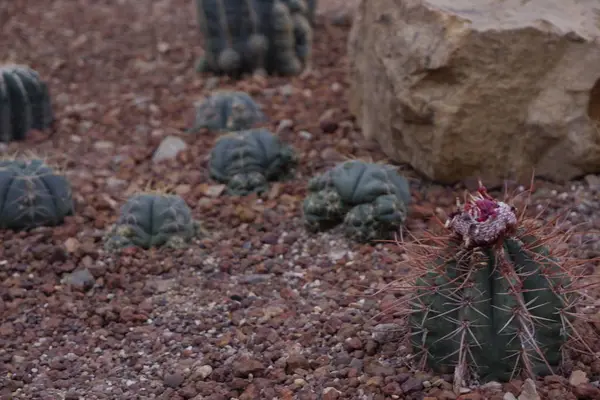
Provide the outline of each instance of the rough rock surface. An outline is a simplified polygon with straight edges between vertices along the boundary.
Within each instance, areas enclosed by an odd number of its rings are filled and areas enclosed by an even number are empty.
[[[433,0],[362,0],[358,8],[349,42],[351,77],[350,109],[359,119],[365,137],[377,139],[388,156],[398,162],[407,163],[434,180],[447,183],[476,176],[492,179],[531,177],[533,167],[538,175],[561,181],[599,169],[600,163],[600,136],[597,124],[600,119],[600,61],[600,27],[597,23],[600,3],[593,0],[562,1],[556,0],[507,1]]]

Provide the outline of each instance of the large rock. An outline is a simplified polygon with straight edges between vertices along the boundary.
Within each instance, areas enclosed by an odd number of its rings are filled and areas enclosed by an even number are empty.
[[[433,180],[445,183],[476,177],[495,180],[530,178],[534,168],[537,175],[561,181],[587,173],[600,171],[600,86],[597,82],[600,76],[600,0],[360,0],[349,41],[352,88],[350,106],[360,123],[365,137],[376,139],[389,157],[395,161],[409,164]]]

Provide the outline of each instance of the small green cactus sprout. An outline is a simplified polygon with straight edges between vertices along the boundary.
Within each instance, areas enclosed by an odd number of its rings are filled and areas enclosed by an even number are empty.
[[[227,131],[236,131],[249,129],[258,123],[266,122],[267,118],[262,111],[260,105],[255,102],[251,96],[246,93],[238,91],[219,91],[212,94],[206,99],[202,103],[198,103],[195,108],[195,120],[192,128],[187,131],[190,133],[196,132],[203,128],[218,132]]]
[[[479,189],[451,214],[445,225],[447,232],[444,236],[432,236],[426,241],[404,243],[408,262],[417,275],[401,280],[399,287],[405,292],[398,308],[407,315],[414,358],[419,361],[419,368],[430,367],[439,373],[454,373],[455,391],[474,381],[506,381],[520,374],[533,379],[538,376],[557,373],[571,343],[593,354],[589,343],[576,328],[577,309],[587,297],[581,289],[583,275],[578,275],[579,264],[567,257],[564,251],[565,235],[547,231],[547,227],[518,215],[515,207],[505,202],[495,200],[481,183]]]
[[[27,66],[17,65],[0,66],[0,141],[5,142],[24,140],[31,129],[44,130],[51,126],[54,120],[54,115],[52,110],[49,92],[46,83],[42,81],[39,74]]]
[[[58,174],[40,159],[14,159],[0,161],[0,229],[27,230],[42,226],[56,226],[63,223],[65,217],[73,214],[74,210],[71,187],[66,178]]]
[[[351,160],[339,164],[322,174],[311,179],[308,186],[309,193],[304,201],[303,207],[305,224],[310,231],[325,230],[342,223],[345,234],[350,238],[359,242],[367,242],[378,239],[384,239],[404,225],[410,202],[410,193],[407,181],[388,165]]]
[[[227,184],[227,191],[229,195],[243,196],[253,193],[261,193],[267,191],[271,181],[282,180],[290,176],[292,169],[296,166],[297,162],[294,150],[280,141],[278,137],[265,129],[252,129],[243,131],[235,132],[220,137],[212,150],[209,165],[210,175],[215,181]]]
[[[312,45],[313,29],[311,23],[314,13],[315,1],[295,0],[196,0],[198,22],[205,40],[205,54],[196,67],[199,72],[209,72],[237,77],[245,73],[295,75],[310,67],[312,58]]]
[[[191,210],[181,196],[162,193],[145,192],[131,196],[121,208],[117,222],[105,234],[105,249],[109,251],[116,251],[128,247],[138,247],[146,249],[164,246],[171,248],[184,248],[194,237],[198,237],[202,231],[199,223],[192,218]]]

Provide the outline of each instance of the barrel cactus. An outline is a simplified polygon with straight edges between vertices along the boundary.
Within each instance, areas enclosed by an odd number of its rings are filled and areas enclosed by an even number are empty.
[[[188,132],[195,132],[203,128],[206,128],[212,131],[235,131],[248,129],[252,128],[255,124],[262,122],[266,122],[266,117],[262,111],[260,106],[255,102],[251,96],[246,93],[238,91],[219,91],[211,95],[201,103],[197,104],[195,108],[195,118],[194,125]]]
[[[234,132],[219,138],[211,152],[209,165],[210,175],[214,180],[227,185],[227,192],[232,195],[243,196],[253,193],[261,193],[268,190],[269,182],[288,178],[297,163],[296,155],[293,149],[281,142],[279,138],[266,129],[252,129],[243,131]]]
[[[238,76],[244,73],[295,75],[310,67],[312,56],[312,44],[313,30],[311,22],[316,4],[310,0],[308,6],[305,0],[196,0],[198,21],[205,41],[205,55],[198,64],[198,71]]]
[[[73,214],[74,210],[71,187],[66,178],[58,174],[40,159],[14,159],[12,160],[0,160],[0,229],[27,230],[42,226],[55,226],[63,223],[65,217]]]
[[[37,72],[26,66],[19,65],[0,66],[0,141],[5,142],[24,140],[28,132],[33,129],[44,130],[51,126],[54,120],[54,115],[52,110],[49,92],[46,84]]]
[[[576,269],[577,263],[553,250],[553,245],[563,240],[555,234],[548,235],[540,225],[517,214],[516,208],[489,195],[485,187],[481,183],[478,191],[450,215],[445,225],[447,231],[444,237],[432,237],[432,242],[406,243],[405,249],[412,270],[417,271],[417,277],[406,280],[400,285],[406,292],[402,302],[411,330],[410,340],[416,360],[421,360],[421,367],[429,366],[439,373],[454,373],[455,390],[472,381],[506,381],[519,374],[532,378],[542,375],[557,373],[565,355],[567,346],[571,340],[578,341],[582,350],[590,349],[575,328],[576,305],[583,297],[577,288],[582,286]]]
[[[147,192],[134,195],[121,207],[120,214],[115,224],[110,228],[105,236],[105,248],[109,251],[115,251],[128,247],[138,247],[146,249],[164,246],[172,248],[183,248],[195,237],[199,236],[202,231],[199,223],[192,218],[191,210],[181,196],[168,194]]]
[[[304,218],[307,228],[312,231],[325,230],[342,223],[345,234],[350,238],[360,242],[365,242],[389,237],[391,233],[403,226],[406,218],[410,201],[409,183],[389,165],[352,160],[338,164],[333,168],[311,179],[308,185],[308,194],[303,203]]]

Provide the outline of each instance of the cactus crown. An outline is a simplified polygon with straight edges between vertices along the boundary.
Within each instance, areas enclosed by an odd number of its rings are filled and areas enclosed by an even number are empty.
[[[464,241],[466,247],[488,245],[496,242],[515,228],[517,224],[516,208],[503,202],[498,201],[488,194],[486,187],[480,182],[476,195],[469,194],[466,202],[462,207],[458,201],[457,206],[458,210],[451,214],[445,226],[461,237]]]

